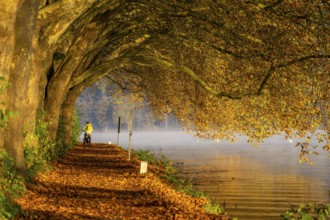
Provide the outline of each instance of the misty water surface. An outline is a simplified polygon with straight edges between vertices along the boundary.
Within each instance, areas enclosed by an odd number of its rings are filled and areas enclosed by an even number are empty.
[[[307,164],[299,164],[299,149],[295,147],[295,140],[291,143],[282,137],[277,136],[267,140],[257,148],[246,143],[246,139],[242,138],[236,144],[231,144],[225,141],[220,142],[200,140],[184,133],[179,131],[164,131],[160,132],[134,132],[132,138],[132,149],[149,149],[157,153],[160,149],[167,157],[175,162],[180,176],[192,180],[196,189],[206,193],[217,202],[226,207],[227,214],[243,219],[281,219],[279,215],[289,209],[291,204],[314,202],[330,202],[329,196],[330,182],[330,160],[326,154],[311,158],[315,161],[314,167]],[[94,133],[92,141],[102,143],[117,143],[117,135],[116,131],[105,133]],[[124,132],[120,134],[119,145],[127,147],[129,134]]]

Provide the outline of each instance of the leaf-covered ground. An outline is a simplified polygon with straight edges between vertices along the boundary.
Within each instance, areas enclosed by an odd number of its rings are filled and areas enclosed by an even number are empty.
[[[140,168],[138,160],[133,158],[130,162],[127,159],[127,153],[114,145],[98,144],[94,144],[89,148],[85,148],[78,146],[68,152],[66,157],[54,165],[52,171],[38,176],[33,185],[28,186],[28,190],[23,197],[17,199],[17,203],[21,206],[23,210],[29,213],[29,217],[20,217],[20,219],[126,219],[219,219],[222,218],[206,214],[202,207],[206,202],[206,200],[193,198],[177,192],[172,189],[154,174],[150,172],[146,175],[139,175]]]

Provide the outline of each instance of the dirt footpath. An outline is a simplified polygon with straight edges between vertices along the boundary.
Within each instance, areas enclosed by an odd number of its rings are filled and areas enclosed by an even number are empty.
[[[23,219],[129,219],[221,219],[221,218],[206,214],[202,208],[206,201],[203,199],[196,199],[177,192],[173,190],[163,181],[150,171],[147,175],[139,175],[140,164],[138,160],[134,159],[127,161],[127,152],[126,152],[114,145],[98,144],[92,144],[91,148],[84,148],[80,145],[69,151],[66,157],[53,166],[52,171],[41,175],[35,180],[35,184],[28,186],[28,190],[23,197],[17,199],[17,203],[21,206],[23,210],[28,211],[29,216],[19,218]]]

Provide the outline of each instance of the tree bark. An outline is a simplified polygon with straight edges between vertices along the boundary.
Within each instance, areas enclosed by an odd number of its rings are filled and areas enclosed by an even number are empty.
[[[28,99],[28,83],[32,73],[33,50],[34,50],[32,43],[38,11],[39,3],[37,0],[31,1],[25,0],[18,10],[14,29],[15,33],[15,47],[13,53],[13,62],[9,70],[9,88],[7,91],[7,107],[16,113],[15,117],[10,119],[7,126],[5,140],[4,138],[5,147],[11,157],[13,157],[16,162],[17,169],[25,176],[26,168],[24,158],[23,139],[24,115],[29,106]]]
[[[63,119],[63,127],[64,131],[63,132],[64,136],[62,140],[64,145],[70,147],[72,146],[73,142],[72,137],[73,139],[73,133],[72,129],[73,121],[73,116],[75,108],[75,102],[78,97],[84,88],[86,88],[81,85],[70,90],[66,97],[66,98],[62,106],[62,109],[61,116]]]
[[[22,2],[22,0],[14,0],[12,1],[0,0],[0,37],[1,35],[0,42],[0,77],[4,78],[0,83],[0,88],[4,83],[8,82],[9,76],[9,68],[12,62],[12,56],[14,51],[15,45],[15,29],[16,15],[18,8]],[[4,128],[0,125],[0,149],[4,147],[4,140],[5,134]],[[0,94],[0,98],[1,102],[6,100],[6,90],[3,90]],[[0,111],[6,112],[7,108],[6,103],[2,104],[4,105],[0,104]]]

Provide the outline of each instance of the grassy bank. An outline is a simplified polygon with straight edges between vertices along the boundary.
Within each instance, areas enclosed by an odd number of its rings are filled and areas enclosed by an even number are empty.
[[[151,170],[156,173],[159,177],[163,179],[169,184],[177,191],[188,195],[195,198],[201,198],[207,201],[203,207],[207,213],[214,215],[220,215],[229,219],[225,212],[225,209],[218,204],[215,203],[202,192],[194,189],[192,183],[188,180],[182,179],[177,176],[177,172],[173,165],[173,162],[167,158],[164,154],[161,153],[157,155],[149,150],[133,150],[133,155],[137,157],[140,161],[147,161],[151,166]]]

